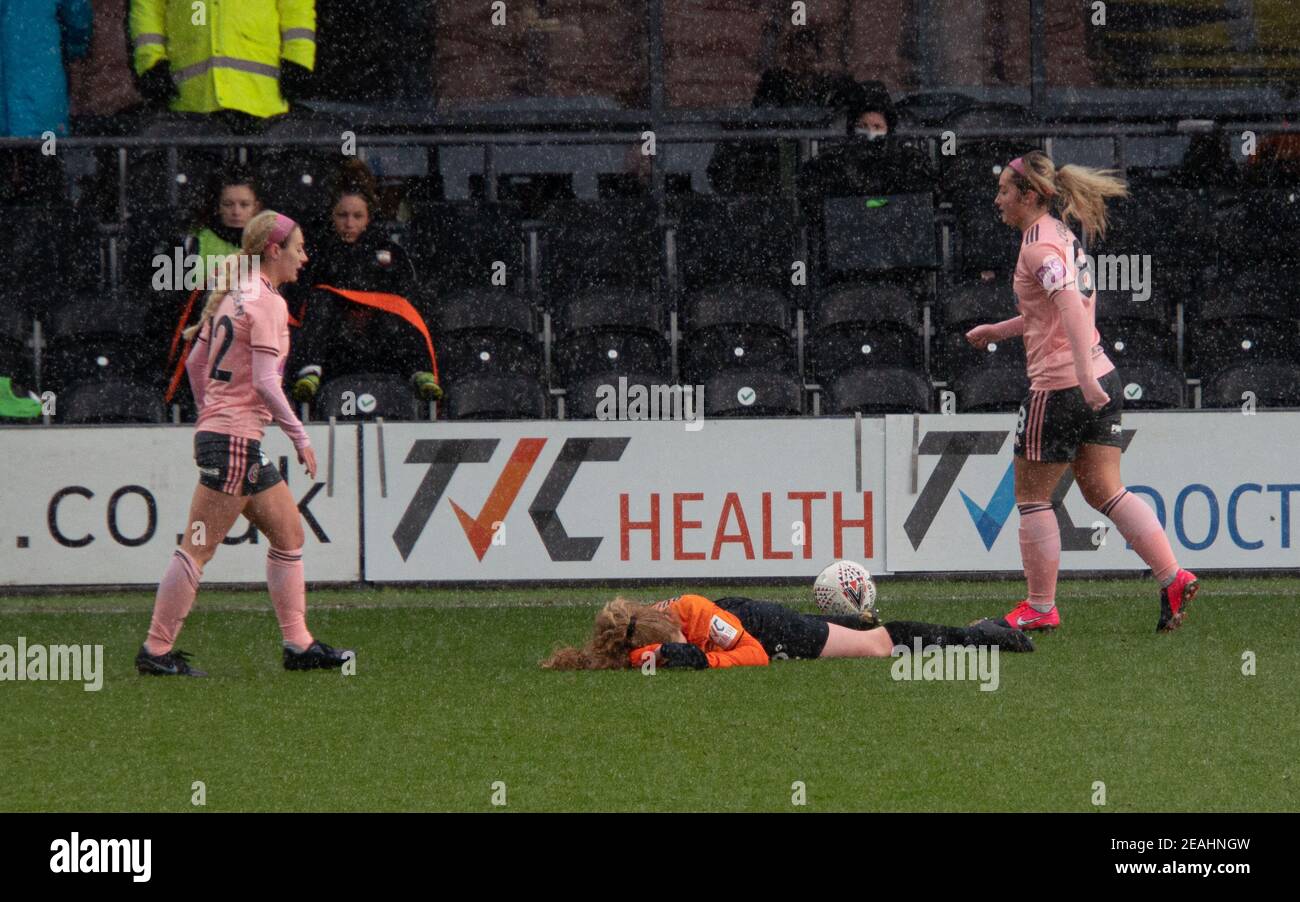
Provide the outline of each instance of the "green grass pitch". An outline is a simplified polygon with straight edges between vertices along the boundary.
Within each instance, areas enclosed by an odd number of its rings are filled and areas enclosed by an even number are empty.
[[[1300,659],[1293,579],[1209,579],[1180,633],[1156,636],[1157,599],[1150,580],[1062,581],[1063,630],[1040,638],[1037,654],[1002,657],[999,690],[981,693],[976,682],[894,682],[888,660],[780,661],[769,667],[706,672],[550,673],[536,665],[555,643],[584,640],[596,605],[615,594],[607,588],[472,590],[384,589],[318,591],[310,595],[309,625],[322,640],[358,649],[357,673],[285,673],[279,664],[279,633],[264,593],[203,591],[179,642],[212,677],[204,681],[138,677],[131,663],[147,625],[152,594],[0,598],[0,643],[104,644],[104,688],[87,693],[79,683],[1,682],[0,811],[493,811],[494,784],[504,784],[505,810],[1040,811],[1185,811],[1300,810]],[[1003,612],[1022,585],[998,582],[889,581],[880,584],[884,617],[958,623]],[[806,587],[705,587],[705,595],[744,594],[809,607]],[[654,600],[681,588],[623,590],[633,599]],[[206,786],[206,808],[191,805],[195,780]],[[1243,675],[1243,653],[1254,652],[1256,673]],[[1096,781],[1104,782],[1106,804],[1093,806]],[[806,805],[793,805],[796,781],[803,783]]]

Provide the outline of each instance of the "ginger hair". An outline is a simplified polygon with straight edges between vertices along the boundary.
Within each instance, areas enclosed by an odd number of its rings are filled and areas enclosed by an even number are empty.
[[[633,666],[629,659],[629,653],[634,649],[651,644],[672,642],[680,629],[680,624],[672,613],[649,605],[636,603],[618,596],[597,612],[591,638],[582,648],[559,647],[546,659],[541,662],[542,668],[556,670],[582,670],[625,669]],[[637,619],[631,635],[628,639],[628,627],[633,616]]]

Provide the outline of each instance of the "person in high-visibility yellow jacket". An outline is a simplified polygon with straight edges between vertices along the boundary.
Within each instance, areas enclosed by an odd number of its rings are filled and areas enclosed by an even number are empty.
[[[315,64],[316,36],[315,0],[208,0],[200,5],[187,0],[130,0],[129,28],[134,54],[133,62],[142,93],[155,102],[169,101],[171,111],[203,113],[234,109],[259,118],[287,112],[288,101],[300,96]]]

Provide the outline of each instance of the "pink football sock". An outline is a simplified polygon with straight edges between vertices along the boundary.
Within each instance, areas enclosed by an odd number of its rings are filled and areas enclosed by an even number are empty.
[[[1045,613],[1055,605],[1055,592],[1060,560],[1061,546],[1059,529],[1052,505],[1046,501],[1017,504],[1020,515],[1019,536],[1025,575],[1028,587],[1028,602],[1035,610]]]
[[[1165,532],[1151,508],[1126,489],[1122,489],[1097,509],[1113,522],[1121,534],[1151,569],[1154,576],[1163,585],[1167,585],[1178,572],[1179,567]]]
[[[267,580],[268,588],[281,629],[284,642],[293,645],[300,651],[305,651],[314,641],[305,624],[306,607],[304,570],[301,548],[289,552],[272,547],[267,554]]]
[[[195,599],[202,571],[190,555],[179,547],[174,552],[156,593],[155,606],[144,646],[150,655],[161,655],[170,652]]]

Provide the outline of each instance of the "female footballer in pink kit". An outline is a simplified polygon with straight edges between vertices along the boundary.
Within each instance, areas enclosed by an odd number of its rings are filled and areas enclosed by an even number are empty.
[[[1120,477],[1122,381],[1103,350],[1095,325],[1094,284],[1080,243],[1063,218],[1080,224],[1089,240],[1106,232],[1106,198],[1127,195],[1125,183],[1106,172],[1074,165],[1057,168],[1048,156],[1036,150],[1011,161],[1001,174],[995,203],[1005,223],[1022,230],[1023,238],[1013,284],[1021,315],[998,323],[978,325],[965,336],[978,349],[991,342],[1023,334],[1031,392],[1020,408],[1014,459],[1015,496],[1020,516],[1020,543],[1029,595],[1001,620],[1013,629],[1054,629],[1061,624],[1054,597],[1062,547],[1051,495],[1069,465],[1087,502],[1110,519],[1151,570],[1161,587],[1158,632],[1178,629],[1199,586],[1195,575],[1179,567],[1165,532],[1152,510],[1124,487]],[[1053,207],[1061,211],[1061,220],[1052,215]]]
[[[287,217],[269,210],[254,217],[243,230],[240,254],[227,259],[226,285],[211,290],[199,323],[186,332],[186,338],[198,336],[185,365],[199,411],[194,452],[200,473],[181,547],[177,549],[159,586],[147,639],[135,659],[141,674],[206,676],[188,664],[188,654],[174,649],[175,640],[194,601],[203,570],[241,513],[268,539],[267,584],[283,636],[285,669],[302,670],[341,666],[347,653],[315,640],[305,625],[306,602],[302,552],[304,535],[297,506],[278,470],[259,447],[265,425],[274,420],[291,440],[310,477],[315,478],[316,459],[305,430],[284,396],[281,377],[289,349],[288,307],[276,288],[295,279],[307,259],[301,230]],[[253,284],[239,284],[241,257],[246,280]]]

